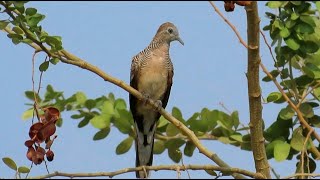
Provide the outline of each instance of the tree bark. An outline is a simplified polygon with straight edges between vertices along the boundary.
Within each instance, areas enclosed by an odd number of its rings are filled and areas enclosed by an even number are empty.
[[[252,1],[250,5],[246,6],[247,22],[248,51],[248,67],[247,71],[248,87],[249,104],[250,116],[250,121],[249,125],[251,134],[251,143],[255,164],[256,172],[263,174],[267,179],[271,178],[270,174],[270,170],[267,158],[264,144],[265,140],[263,136],[263,126],[262,113],[261,92],[259,78],[259,71],[260,57],[259,52],[260,34],[259,36],[260,29],[259,25],[260,21],[258,14],[257,2]]]

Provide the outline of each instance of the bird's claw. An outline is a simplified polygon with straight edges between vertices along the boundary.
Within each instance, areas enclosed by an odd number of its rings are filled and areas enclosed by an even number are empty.
[[[161,100],[157,100],[156,102],[155,100],[156,110],[159,111],[160,111],[162,107],[162,104]]]
[[[142,101],[144,105],[146,105],[148,100],[148,99],[151,97],[147,94],[142,93],[143,96]]]

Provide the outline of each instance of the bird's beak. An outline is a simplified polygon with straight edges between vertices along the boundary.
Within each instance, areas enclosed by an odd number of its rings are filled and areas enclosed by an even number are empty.
[[[180,37],[178,37],[177,40],[178,41],[183,45],[184,45],[184,43]]]

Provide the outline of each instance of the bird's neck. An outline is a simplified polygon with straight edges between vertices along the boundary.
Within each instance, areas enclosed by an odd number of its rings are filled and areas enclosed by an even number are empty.
[[[162,38],[160,38],[154,37],[149,46],[149,47],[153,49],[156,48],[161,48],[159,47],[164,48],[168,50],[169,50],[170,44],[170,43]]]

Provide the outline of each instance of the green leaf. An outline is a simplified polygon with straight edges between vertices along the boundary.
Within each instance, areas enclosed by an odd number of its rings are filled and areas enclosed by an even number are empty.
[[[26,120],[32,117],[33,116],[33,112],[34,110],[35,109],[31,108],[27,110],[23,113],[21,118],[23,119],[21,120]]]
[[[290,29],[295,26],[296,22],[296,21],[288,19],[285,23],[285,27]]]
[[[296,40],[292,38],[289,38],[285,40],[285,41],[288,46],[289,47],[293,50],[297,50],[301,47],[300,46]]]
[[[314,116],[312,118],[311,117],[309,122],[314,126],[318,128],[320,128],[320,117],[316,115]]]
[[[237,129],[240,123],[239,116],[239,115],[238,111],[234,111],[233,113],[232,111],[231,118],[233,122],[233,126],[236,128],[234,129]]]
[[[184,122],[181,111],[176,107],[173,107],[172,111],[172,115],[177,119],[182,122]]]
[[[88,99],[84,102],[86,103],[84,104],[86,108],[88,108],[90,110],[94,108],[96,104],[96,101],[92,99]]]
[[[305,142],[305,138],[302,133],[302,131],[303,131],[301,127],[297,127],[299,128],[296,128],[293,132],[292,138],[290,144],[292,148],[298,151],[302,151],[304,142]]]
[[[13,31],[17,34],[24,34],[24,32],[20,27],[16,26],[12,28],[12,32]]]
[[[41,39],[49,45],[55,50],[61,50],[62,48],[62,43],[61,39],[63,39],[59,36],[53,36],[44,35]]]
[[[56,123],[57,126],[60,127],[61,127],[63,123],[63,119],[61,118],[59,118]]]
[[[214,170],[205,170],[206,173],[212,176],[216,176],[217,177],[218,176]]]
[[[280,74],[278,70],[273,70],[269,72],[273,77],[274,78],[275,78]],[[270,80],[272,79],[267,76],[266,76],[261,80],[267,82],[272,81]]]
[[[85,94],[82,92],[78,92],[74,95],[76,96],[76,100],[78,104],[84,104],[85,103],[87,98]]]
[[[118,155],[123,154],[129,151],[132,145],[134,139],[133,138],[129,136],[129,137],[125,139],[117,146],[116,150],[116,154]]]
[[[175,139],[171,139],[165,142],[166,149],[167,148],[176,148],[176,149],[182,146],[185,142],[185,141],[179,138],[173,138]]]
[[[318,1],[316,1],[316,6],[318,11],[320,12],[320,2]]]
[[[296,24],[294,28],[296,32],[300,33],[304,33],[302,34],[306,33],[309,34],[314,33],[314,28],[310,25],[306,23],[302,22],[298,23],[300,24]]]
[[[290,152],[290,145],[288,143],[284,142],[279,142],[274,145],[274,156],[275,160],[279,162],[284,160],[287,159],[288,156]]]
[[[110,128],[108,127],[103,129],[102,129],[95,134],[93,138],[93,140],[96,140],[94,141],[99,140],[106,138],[110,132]]]
[[[287,139],[289,137],[290,133],[290,129],[292,126],[292,121],[290,120],[286,120],[286,121],[281,119],[279,115],[277,119],[270,127],[269,126],[266,130],[264,134],[265,137],[267,141],[271,141],[280,137],[284,137],[282,138]]]
[[[21,173],[29,173],[30,171],[31,170],[27,167],[25,166],[21,166],[18,168],[18,172]]]
[[[117,109],[126,109],[127,108],[126,105],[126,101],[125,103],[124,99],[117,99],[114,103],[114,108]]]
[[[102,106],[101,108],[101,112],[104,114],[114,115],[113,114],[115,113],[113,104],[112,102],[108,100],[109,101],[105,101]]]
[[[307,53],[314,53],[318,51],[319,50],[319,46],[314,42],[310,41],[306,41],[302,44],[301,49],[301,51]]]
[[[286,106],[288,107],[281,109],[281,111],[279,113],[280,118],[284,120],[288,120],[292,118],[294,116],[295,112],[290,106]]]
[[[297,6],[299,6],[301,3],[301,1],[290,1],[291,3]]]
[[[90,117],[86,117],[81,121],[79,122],[78,127],[79,128],[81,128],[85,126],[89,123],[91,118]]]
[[[169,123],[168,120],[167,120],[162,116],[161,116],[158,122],[157,128],[160,128],[168,124]]]
[[[164,152],[165,148],[165,143],[163,141],[159,140],[154,142],[154,146],[153,153],[156,154],[160,154]]]
[[[320,79],[320,68],[319,68],[313,64],[311,63],[305,63],[307,64],[303,67],[302,68],[302,69],[307,75],[308,76],[311,78]]]
[[[231,135],[230,138],[239,142],[243,142],[242,137],[243,136],[239,133],[240,134],[236,133],[238,134]]]
[[[312,26],[313,27],[317,26],[316,25],[314,20],[312,16],[308,15],[301,15],[300,17],[300,21],[301,20],[306,23]]]
[[[273,102],[280,99],[282,95],[280,92],[273,92],[269,94],[267,98],[267,102]]]
[[[301,107],[299,108],[303,115],[304,116],[308,118],[310,118],[314,116],[314,112],[312,106],[307,103],[303,103],[299,106]]]
[[[281,138],[278,138],[274,140],[267,144],[266,149],[267,160],[268,159],[270,159],[274,157],[274,148],[275,144],[279,143],[283,143],[284,142],[284,138],[283,137],[279,137]]]
[[[282,30],[281,28],[280,35],[282,38],[287,38],[291,33],[287,28],[283,28]]]
[[[232,140],[227,137],[219,137],[218,140],[223,143],[225,144],[229,144],[237,141]]]
[[[102,129],[106,128],[110,126],[110,122],[111,116],[109,115],[100,115],[93,117],[90,121],[90,122],[92,125],[94,127],[98,129]]]
[[[36,27],[38,23],[44,19],[45,17],[45,15],[39,14],[38,13],[34,14],[35,15],[28,17],[30,18],[26,18],[26,20],[27,24],[31,27]]]
[[[49,61],[54,65],[56,65],[60,60],[57,58],[51,58]]]
[[[30,100],[34,101],[34,93],[38,101],[41,101],[41,99],[38,94],[33,92],[34,91],[25,91],[25,96]]]
[[[179,163],[182,157],[182,154],[179,149],[173,148],[168,148],[168,154],[171,160],[172,160],[176,163]]]
[[[179,129],[177,129],[177,127],[170,123],[170,125],[169,123],[166,129],[166,132],[167,136],[171,137],[177,135],[179,133]]]
[[[291,16],[291,20],[297,20],[299,17],[300,16],[296,13],[292,13]]]
[[[194,144],[192,143],[194,142],[189,141],[188,140],[184,149],[184,154],[189,157],[191,157],[192,156],[195,149],[196,148]]]
[[[10,168],[16,171],[17,171],[17,166],[15,162],[10,158],[9,157],[6,157],[2,158],[2,161]]]
[[[268,1],[266,5],[270,8],[273,9],[278,8],[282,6],[283,2],[279,1],[269,1],[269,3]]]
[[[0,30],[5,29],[9,23],[8,21],[4,20],[0,20]]]
[[[115,110],[119,113],[120,116],[116,118],[115,119],[113,122],[115,126],[119,129],[119,131],[125,134],[127,134],[131,132],[132,131],[132,127],[131,124],[133,124],[133,118],[131,113],[125,109],[117,109],[119,110]]]
[[[32,16],[36,14],[37,13],[37,9],[33,8],[27,8],[25,12],[26,14],[27,15]]]
[[[42,72],[46,71],[48,69],[49,65],[49,61],[47,61],[43,62],[39,67],[39,70]]]

